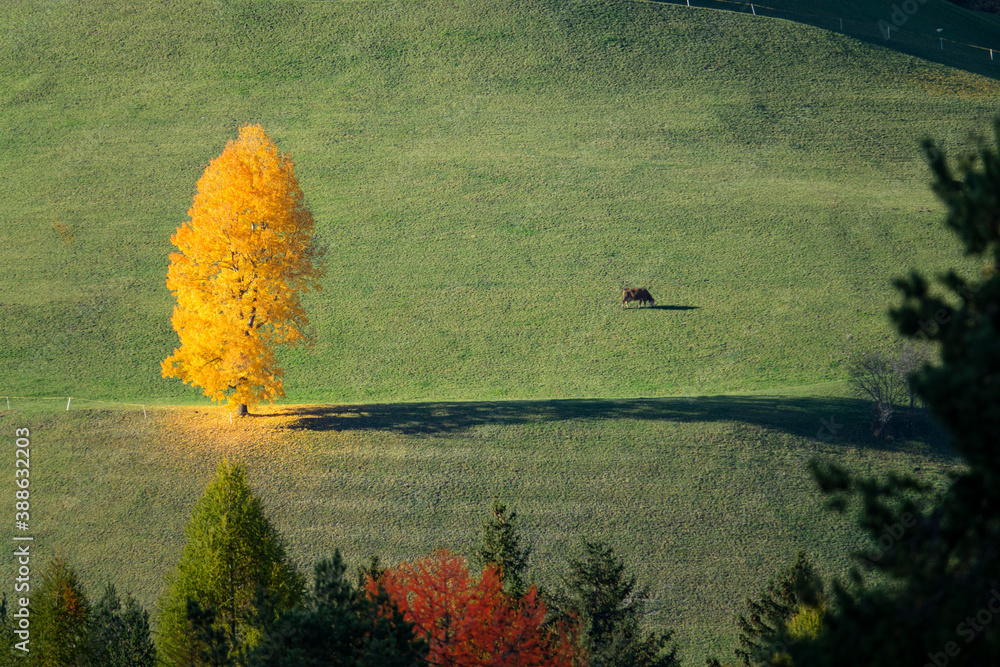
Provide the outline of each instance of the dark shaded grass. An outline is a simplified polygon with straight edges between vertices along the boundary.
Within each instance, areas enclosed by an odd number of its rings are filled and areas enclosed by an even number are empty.
[[[410,436],[451,434],[484,425],[513,426],[571,420],[594,422],[603,420],[666,421],[685,423],[741,422],[802,438],[845,437],[856,446],[885,451],[911,450],[916,447],[926,454],[950,458],[946,434],[929,415],[921,413],[922,435],[911,439],[877,438],[866,435],[866,421],[871,403],[859,399],[822,397],[717,396],[684,398],[644,398],[609,400],[600,399],[524,401],[398,403],[343,406],[307,406],[294,408],[277,415],[259,415],[254,418],[265,419],[297,414],[297,421],[289,427],[294,430],[315,431],[388,431]]]

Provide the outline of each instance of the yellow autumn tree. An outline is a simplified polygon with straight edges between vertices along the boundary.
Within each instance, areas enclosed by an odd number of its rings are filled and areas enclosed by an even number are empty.
[[[239,137],[209,164],[199,181],[188,221],[182,224],[170,239],[180,252],[171,253],[166,285],[177,299],[171,322],[180,339],[180,347],[161,364],[163,377],[174,377],[204,389],[206,397],[238,406],[239,415],[246,415],[248,407],[283,396],[282,371],[277,365],[275,349],[280,345],[294,345],[306,338],[304,330],[308,323],[299,295],[311,289],[319,290],[322,274],[322,250],[313,241],[314,221],[304,202],[291,159],[279,149],[259,124],[240,127]]]

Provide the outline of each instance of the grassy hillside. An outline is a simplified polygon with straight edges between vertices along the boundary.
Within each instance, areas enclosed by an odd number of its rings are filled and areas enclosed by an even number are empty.
[[[73,411],[18,399],[0,417],[2,429],[30,426],[34,435],[32,486],[39,555],[69,553],[95,589],[109,576],[151,604],[181,549],[183,525],[220,455],[243,460],[301,565],[341,548],[355,562],[374,552],[390,563],[443,545],[469,554],[491,495],[500,494],[525,517],[540,578],[553,578],[579,536],[607,538],[654,587],[655,624],[676,629],[689,661],[732,651],[732,613],[801,546],[813,553],[825,573],[841,573],[861,538],[849,520],[823,512],[803,462],[825,454],[858,471],[914,470],[936,481],[954,464],[939,439],[874,444],[864,436],[864,406],[840,397],[846,346],[874,344],[886,332],[885,309],[896,299],[890,280],[916,266],[930,272],[964,264],[930,192],[917,140],[931,134],[953,151],[1000,110],[998,82],[817,28],[737,13],[639,2],[542,0],[313,2],[206,0],[64,3],[57,0],[11,0],[0,9],[0,165],[5,175],[0,225],[0,396],[74,396]],[[291,155],[331,260],[323,291],[307,299],[316,346],[284,353],[289,403],[308,404],[230,424],[226,409],[200,407],[199,391],[160,378],[159,363],[176,346],[165,279],[170,234],[184,219],[202,170],[246,122],[260,122]],[[623,282],[651,289],[658,308],[622,311],[617,291]],[[86,398],[146,404],[148,411],[77,410]],[[831,418],[845,428],[830,440],[821,431]]]
[[[4,393],[176,403],[198,399],[198,391],[159,378],[159,363],[177,344],[168,320],[173,301],[163,285],[171,232],[183,221],[201,171],[245,122],[261,122],[293,158],[331,261],[323,292],[308,299],[317,343],[285,355],[289,401],[357,401],[698,394],[839,381],[838,356],[848,335],[863,342],[882,332],[892,277],[917,266],[934,269],[959,263],[917,153],[917,138],[930,133],[953,149],[997,111],[998,84],[821,30],[734,13],[625,2],[200,2],[66,3],[17,1],[0,10],[0,94],[5,202],[0,218],[0,280],[5,286],[0,334],[0,384]],[[651,288],[661,309],[621,312],[616,293],[622,281]]]
[[[231,424],[224,408],[161,408],[147,411],[49,410],[34,406],[0,414],[0,432],[31,428],[33,568],[59,553],[71,557],[90,593],[96,596],[110,579],[152,608],[183,548],[185,524],[221,456],[248,464],[252,483],[301,567],[307,568],[339,547],[350,563],[361,564],[373,553],[389,564],[423,555],[440,545],[471,557],[492,497],[499,496],[522,516],[524,535],[535,548],[530,570],[540,583],[554,585],[584,538],[606,540],[652,590],[650,625],[676,631],[686,664],[701,664],[709,653],[730,658],[735,644],[734,615],[745,610],[744,601],[805,548],[824,576],[843,576],[851,552],[870,548],[850,518],[827,513],[804,464],[815,455],[833,460],[861,473],[911,472],[938,483],[955,464],[937,435],[923,440],[873,441],[865,435],[865,406],[848,399],[802,397],[719,397],[704,398],[392,404],[287,407]],[[12,582],[14,561],[0,561],[0,579]]]

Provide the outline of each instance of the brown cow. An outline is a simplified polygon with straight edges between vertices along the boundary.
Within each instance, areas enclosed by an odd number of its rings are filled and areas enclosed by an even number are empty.
[[[623,307],[628,308],[628,303],[635,301],[639,302],[639,307],[640,307],[648,302],[651,306],[655,305],[655,301],[649,292],[646,289],[640,288],[638,289],[624,289],[623,294],[622,303]]]

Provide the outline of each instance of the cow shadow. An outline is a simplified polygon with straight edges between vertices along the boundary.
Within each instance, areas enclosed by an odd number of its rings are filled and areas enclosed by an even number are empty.
[[[696,306],[674,305],[654,305],[649,308],[654,309],[672,311],[685,311],[699,309],[700,307]]]

